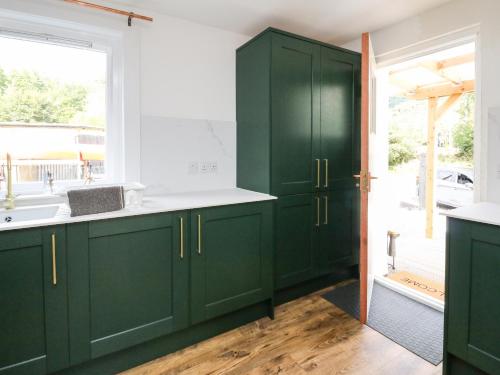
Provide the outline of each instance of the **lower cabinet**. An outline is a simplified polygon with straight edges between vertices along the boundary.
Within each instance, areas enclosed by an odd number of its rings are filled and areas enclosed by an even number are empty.
[[[69,365],[68,340],[67,282],[65,236],[65,228],[62,226],[0,232],[0,375],[27,374],[34,375],[57,371]]]
[[[273,203],[268,201],[169,213],[154,214],[68,224],[62,226],[0,232],[0,375],[47,374],[75,366],[71,371],[102,363],[124,355],[117,352],[148,342],[155,345],[154,339],[167,336],[185,329],[190,339],[197,337],[196,324],[218,317],[230,321],[224,315],[249,307],[249,311],[240,311],[236,314],[238,321],[250,316],[258,316],[270,306],[273,295]],[[213,328],[200,328],[200,337],[206,337],[212,329],[219,331],[215,320]]]
[[[257,203],[192,210],[191,216],[191,322],[195,324],[242,308],[272,298],[273,248],[272,222],[273,218],[272,202]]]
[[[359,219],[355,212],[356,204],[354,200],[357,199],[352,189],[346,190],[331,191],[320,194],[315,198],[319,200],[319,232],[318,265],[318,272],[321,274],[327,274],[333,272],[340,267],[352,266],[358,263],[359,245],[359,239],[357,236],[359,224]]]
[[[280,197],[277,204],[275,229],[276,233],[275,286],[278,290],[293,286],[317,277],[333,273],[340,268],[356,265],[358,261],[359,238],[357,236],[359,225],[355,209],[355,193],[351,190],[342,191],[333,191],[314,194],[305,194]]]
[[[500,375],[500,300],[499,296],[500,286],[500,227],[484,224],[449,218],[448,223],[446,300],[445,319],[445,374],[453,375],[484,374]]]
[[[157,214],[68,225],[71,253],[69,259],[70,291],[73,296],[70,300],[71,362],[76,364],[120,350],[184,328],[188,325],[188,294],[189,255],[187,247],[187,214],[183,212],[172,214]]]
[[[291,196],[281,197],[277,201],[275,231],[276,229],[275,288],[280,289],[297,284],[315,277],[317,271],[316,267],[317,259],[316,251],[318,240],[318,228],[317,224],[320,219],[318,215],[319,202],[311,193]]]

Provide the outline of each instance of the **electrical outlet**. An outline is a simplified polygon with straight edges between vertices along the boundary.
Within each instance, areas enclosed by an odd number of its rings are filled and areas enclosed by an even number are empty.
[[[201,162],[203,163],[200,163],[200,173],[205,174],[209,172],[209,163],[205,162]]]
[[[199,163],[197,162],[190,162],[188,166],[188,174],[193,175],[194,175],[198,174],[199,170]]]
[[[210,163],[209,164],[209,173],[216,174],[218,171],[218,166],[217,162],[212,162]]]

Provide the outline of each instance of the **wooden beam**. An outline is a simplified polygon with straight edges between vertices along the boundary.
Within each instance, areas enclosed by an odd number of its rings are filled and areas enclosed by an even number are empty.
[[[425,69],[442,79],[451,83],[455,85],[459,85],[463,82],[462,81],[452,76],[441,68],[439,63],[433,62],[423,62],[418,65]]]
[[[434,189],[435,179],[435,161],[436,157],[435,153],[436,139],[435,133],[436,123],[437,106],[438,98],[436,97],[428,98],[428,128],[427,141],[426,174],[425,199],[426,213],[426,237],[432,240],[433,234],[433,227],[435,203]]]
[[[440,70],[446,69],[452,67],[467,64],[475,61],[475,56],[473,52],[468,54],[454,57],[437,61],[430,61]],[[400,73],[405,72],[412,69],[418,68],[422,63],[417,63],[419,64],[414,64],[390,71],[389,76],[396,75]]]
[[[410,93],[405,96],[409,99],[416,100],[424,100],[430,98],[434,98],[454,95],[455,94],[460,94],[474,91],[475,87],[475,83],[474,80],[468,80],[459,85],[454,85],[450,83],[434,85],[430,86],[421,86],[415,89],[414,93]]]
[[[442,116],[461,98],[463,94],[459,93],[460,94],[454,94],[448,97],[448,99],[441,105],[439,107],[436,112],[435,121],[439,121]]]
[[[450,58],[448,59],[441,60],[437,62],[439,69],[444,69],[456,66],[474,62],[475,60],[475,55],[474,53],[470,53],[468,54]]]

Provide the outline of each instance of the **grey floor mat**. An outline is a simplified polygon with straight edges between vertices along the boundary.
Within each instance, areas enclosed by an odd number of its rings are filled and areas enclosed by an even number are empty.
[[[334,289],[322,295],[322,297],[339,308],[355,318],[359,320],[359,290],[360,286],[359,281],[356,281],[351,283]]]
[[[369,326],[390,339],[434,365],[438,365],[443,359],[443,334],[444,314],[387,288],[375,282],[373,288],[368,321]],[[359,281],[333,290],[323,295],[324,298],[354,317],[359,317]]]

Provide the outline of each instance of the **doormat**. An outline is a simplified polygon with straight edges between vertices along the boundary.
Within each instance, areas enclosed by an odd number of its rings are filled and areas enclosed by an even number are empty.
[[[443,335],[444,317],[443,313],[374,282],[367,325],[398,344],[436,366],[443,360]],[[354,317],[359,318],[359,282],[355,282],[325,293],[322,297]]]
[[[339,308],[353,317],[359,320],[359,304],[360,300],[359,295],[359,291],[360,285],[358,280],[353,282],[334,289],[322,295],[322,297]]]
[[[406,271],[399,271],[386,275],[387,278],[407,287],[425,294],[441,301],[444,301],[445,291],[444,285],[438,282],[431,280],[425,278]]]

